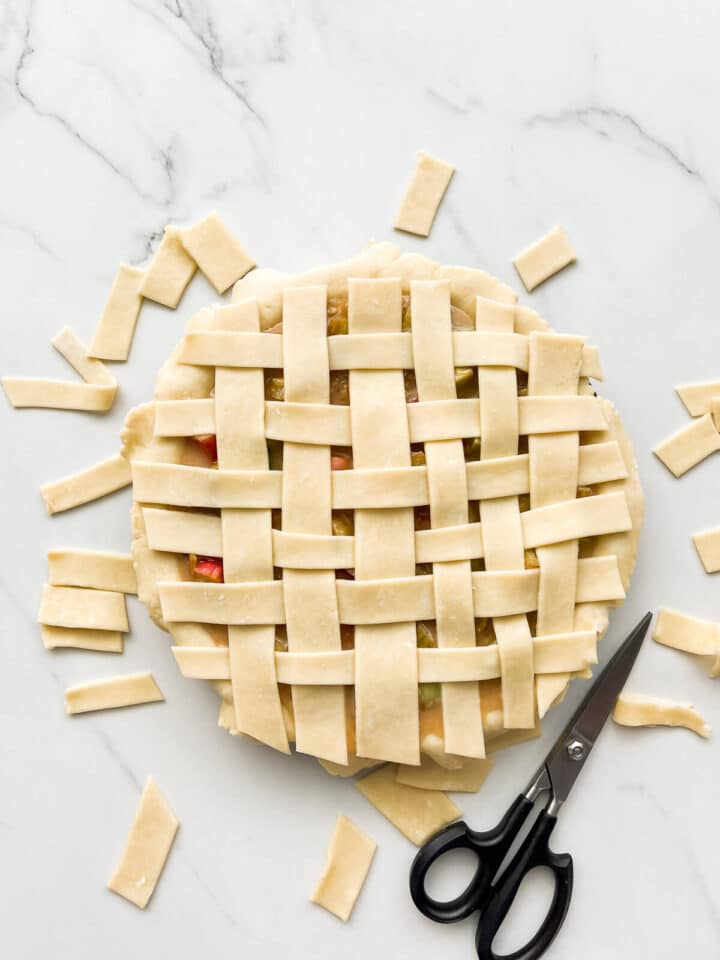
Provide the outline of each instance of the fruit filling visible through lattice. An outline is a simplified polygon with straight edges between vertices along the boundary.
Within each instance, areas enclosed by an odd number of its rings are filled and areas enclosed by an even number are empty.
[[[568,676],[596,662],[596,632],[577,626],[582,605],[620,600],[625,594],[616,556],[594,551],[595,538],[632,529],[623,490],[597,493],[595,487],[628,476],[618,442],[603,436],[608,427],[604,404],[586,386],[599,369],[596,352],[577,337],[517,328],[518,308],[478,297],[475,319],[452,305],[448,280],[414,281],[407,296],[396,279],[350,279],[347,298],[328,298],[325,286],[300,286],[284,291],[282,322],[262,333],[255,300],[216,308],[210,328],[187,333],[179,355],[180,362],[214,369],[214,392],[205,398],[158,401],[155,406],[156,436],[195,438],[196,464],[133,461],[133,481],[151,549],[187,555],[187,580],[158,584],[163,618],[169,626],[191,622],[227,626],[227,645],[173,648],[186,676],[230,681],[235,728],[279,749],[289,750],[283,706],[291,697],[296,749],[343,764],[349,754],[417,765],[424,731],[437,730],[447,754],[484,757],[482,697],[489,681],[501,684],[504,729],[533,728],[539,704],[547,705],[562,690]]]

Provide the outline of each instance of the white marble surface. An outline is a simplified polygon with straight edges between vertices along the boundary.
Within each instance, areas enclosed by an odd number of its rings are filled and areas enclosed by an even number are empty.
[[[459,167],[429,242],[400,236],[404,248],[486,268],[515,285],[510,256],[558,221],[565,224],[582,261],[527,299],[560,330],[585,334],[602,349],[607,393],[619,406],[636,444],[647,495],[647,525],[632,591],[605,644],[606,652],[644,609],[670,603],[701,615],[720,618],[720,581],[703,575],[689,533],[719,522],[717,458],[677,482],[651,457],[651,446],[686,419],[673,385],[720,376],[720,188],[717,63],[720,11],[711,2],[499,3],[297,3],[7,0],[0,11],[1,373],[64,375],[47,341],[66,322],[88,338],[120,258],[141,264],[167,221],[187,221],[216,206],[263,264],[294,269],[350,255],[370,238],[392,238],[392,216],[417,148],[425,146]],[[34,622],[49,545],[125,549],[128,542],[128,491],[53,519],[45,516],[38,485],[113,453],[126,409],[149,395],[155,371],[192,311],[212,298],[200,277],[176,314],[149,305],[144,308],[129,364],[117,368],[123,391],[110,415],[14,411],[0,401],[3,444],[0,685],[0,953],[9,960],[150,957],[473,957],[471,924],[440,928],[416,915],[405,889],[413,850],[348,784],[328,778],[307,757],[289,760],[217,732],[215,695],[178,677],[164,637],[131,601],[132,632],[123,657],[44,651]],[[577,883],[572,911],[551,955],[554,959],[716,957],[720,928],[717,745],[681,731],[629,731],[610,726],[560,820],[555,844],[575,854]],[[146,776],[153,772],[183,823],[151,909],[143,915],[104,889]],[[308,903],[337,809],[353,817],[381,843],[367,886],[348,928]],[[62,688],[91,676],[152,668],[166,694],[166,704],[70,720],[63,715]],[[648,643],[633,675],[632,688],[693,701],[720,730],[718,690],[691,659]],[[482,794],[460,801],[471,824],[491,825],[521,785],[568,711],[556,710],[543,740],[503,756]]]

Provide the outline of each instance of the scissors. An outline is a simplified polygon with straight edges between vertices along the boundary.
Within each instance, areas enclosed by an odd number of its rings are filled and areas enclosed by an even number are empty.
[[[518,796],[496,827],[486,832],[475,832],[462,821],[449,826],[429,840],[417,854],[410,871],[410,892],[416,907],[428,918],[441,923],[457,922],[479,910],[480,915],[475,942],[479,960],[536,960],[547,950],[562,926],[570,903],[573,883],[573,861],[570,854],[557,854],[547,846],[560,809],[585,763],[633,666],[652,618],[649,612],[629,634],[600,675],[523,793]],[[493,951],[492,944],[509,911],[524,878],[534,867],[546,867],[553,873],[555,884],[553,899],[540,928],[524,946],[510,954],[500,955]],[[438,901],[429,896],[424,885],[428,871],[441,857],[456,849],[468,849],[477,857],[477,866],[473,877],[464,891],[451,901]],[[504,869],[498,874],[535,807],[537,799],[544,794],[545,798],[540,812]]]

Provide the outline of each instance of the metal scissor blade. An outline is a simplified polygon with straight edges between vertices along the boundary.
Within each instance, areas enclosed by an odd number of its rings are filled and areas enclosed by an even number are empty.
[[[598,736],[611,712],[633,666],[652,618],[652,613],[647,613],[631,632],[612,657],[578,708],[560,737],[547,756],[545,765],[551,779],[556,802],[561,803],[566,799]]]

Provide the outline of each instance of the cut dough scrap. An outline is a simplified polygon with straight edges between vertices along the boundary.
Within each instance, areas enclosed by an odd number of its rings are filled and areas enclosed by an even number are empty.
[[[361,758],[354,755],[348,755],[348,764],[338,764],[318,757],[318,762],[329,775],[345,778],[351,777],[362,771],[370,769],[380,765],[384,761],[380,761],[373,759]]]
[[[705,738],[709,738],[711,733],[710,728],[701,715],[690,706],[658,698],[629,693],[620,695],[613,712],[613,721],[624,726],[660,726],[683,727],[692,731]]]
[[[50,343],[83,379],[84,383],[51,379],[3,377],[3,385],[10,402],[17,408],[29,407],[55,409],[79,410],[89,412],[105,412],[112,406],[117,390],[117,381],[101,362],[87,357],[85,345],[69,327],[63,327]]]
[[[494,763],[493,759],[464,759],[461,766],[455,769],[446,769],[427,756],[422,761],[420,766],[398,766],[396,781],[409,787],[431,790],[466,792],[475,793],[479,791],[493,767]]]
[[[108,298],[88,351],[88,357],[108,360],[121,361],[127,360],[142,302],[140,291],[144,276],[144,271],[121,263],[116,275]]]
[[[488,739],[486,742],[486,753],[490,755],[505,749],[536,739],[540,738],[542,732],[539,722],[533,729],[523,730],[512,730],[503,732],[496,736]]]
[[[48,551],[49,579],[52,585],[78,587],[132,594],[137,594],[137,583],[131,555],[108,552],[80,549],[55,549]]]
[[[45,649],[71,648],[92,651],[112,653],[122,653],[124,645],[123,633],[119,631],[114,631],[98,629],[60,627],[42,624],[41,629],[41,635]]]
[[[720,623],[705,620],[670,609],[664,608],[659,612],[652,638],[660,644],[688,653],[701,656],[713,656],[720,655]]]
[[[712,411],[713,400],[720,397],[720,381],[698,383],[677,386],[675,390],[691,416],[698,417]]]
[[[104,386],[117,387],[117,380],[101,361],[87,356],[87,347],[69,327],[64,326],[52,340],[51,344],[82,378],[86,383]]]
[[[39,378],[3,377],[2,382],[6,394],[12,405],[17,408],[39,408],[72,410],[88,412],[105,412],[112,407],[117,388],[92,384]]]
[[[87,469],[43,486],[40,489],[49,514],[61,512],[100,498],[106,495],[129,485],[132,481],[130,466],[123,456],[118,454]]]
[[[422,845],[428,838],[461,816],[461,812],[443,792],[414,788],[398,782],[396,778],[396,766],[388,764],[358,781],[354,785],[405,837],[418,846]]]
[[[184,292],[195,273],[197,265],[181,243],[181,232],[176,226],[167,226],[160,244],[145,273],[140,289],[141,296],[175,310]]]
[[[710,414],[706,414],[692,421],[674,433],[656,447],[653,452],[676,477],[681,476],[712,453],[720,450],[720,435]]]
[[[127,632],[128,626],[125,599],[122,593],[45,584],[43,588],[38,622],[50,626]]]
[[[528,292],[532,290],[559,271],[570,264],[575,262],[577,258],[576,254],[563,227],[558,225],[547,234],[516,256],[513,261],[515,267]]]
[[[132,826],[119,861],[108,882],[108,888],[142,909],[146,907],[154,891],[166,861],[179,825],[178,820],[154,780],[150,776],[142,793]]]
[[[720,526],[694,534],[692,538],[699,557],[705,570],[708,574],[720,571]]]
[[[225,225],[217,214],[213,212],[193,226],[181,231],[180,236],[183,247],[217,291],[220,295],[251,270],[255,265],[254,261]]]
[[[152,674],[148,672],[113,677],[84,683],[67,689],[65,695],[65,707],[67,715],[72,715],[94,711],[118,708],[160,701],[165,699]]]
[[[425,237],[429,235],[437,211],[455,170],[454,166],[421,151],[418,155],[416,166],[403,198],[395,220],[394,229]]]
[[[323,873],[311,896],[311,901],[323,907],[343,921],[348,921],[369,871],[377,847],[376,843],[345,816],[338,815],[328,851],[327,860]]]

